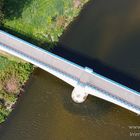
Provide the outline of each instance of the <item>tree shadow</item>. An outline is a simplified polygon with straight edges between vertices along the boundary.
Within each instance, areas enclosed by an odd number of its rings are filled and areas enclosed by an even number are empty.
[[[21,16],[23,9],[25,6],[26,5],[31,3],[33,1],[31,0],[4,0],[4,13],[6,18],[8,19],[19,18]]]

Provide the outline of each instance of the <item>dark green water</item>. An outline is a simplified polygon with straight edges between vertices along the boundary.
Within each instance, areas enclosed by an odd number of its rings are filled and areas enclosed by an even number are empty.
[[[75,104],[71,99],[72,87],[64,83],[60,80],[42,70],[37,69],[34,74],[30,82],[24,95],[20,98],[15,110],[13,112],[7,121],[0,127],[0,140],[105,140],[135,140],[140,139],[138,136],[130,136],[130,132],[136,132],[140,133],[140,130],[129,129],[129,126],[134,125],[140,125],[140,117],[135,114],[115,105],[94,97],[89,97],[85,103],[81,104]],[[140,0],[97,0],[96,2],[92,1],[84,8],[81,14],[77,19],[64,34],[60,40],[61,44],[68,48],[66,57],[84,65],[94,66],[94,58],[98,59],[102,63],[127,74],[135,78],[140,79],[140,54],[139,56],[140,48]],[[77,56],[74,58],[70,52],[76,52]],[[103,73],[108,73],[108,69],[106,66]],[[81,62],[81,57],[86,58]],[[103,67],[97,67],[97,71]]]

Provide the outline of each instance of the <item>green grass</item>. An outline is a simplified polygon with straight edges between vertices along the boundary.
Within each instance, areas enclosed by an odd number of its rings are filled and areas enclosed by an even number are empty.
[[[14,10],[18,7],[14,5],[18,3],[20,4],[19,0],[6,0],[5,7],[7,8],[9,7],[10,9],[6,9],[7,17],[5,20],[5,27],[7,27],[26,35],[35,39],[39,40],[43,42],[57,42],[59,38],[62,34],[64,30],[69,24],[78,14],[83,4],[87,2],[89,0],[21,0],[27,2],[24,2],[24,6],[20,10],[19,15],[18,15],[13,12],[9,14],[11,9],[11,11],[16,10]],[[81,3],[78,8],[74,8],[74,1],[80,1]]]

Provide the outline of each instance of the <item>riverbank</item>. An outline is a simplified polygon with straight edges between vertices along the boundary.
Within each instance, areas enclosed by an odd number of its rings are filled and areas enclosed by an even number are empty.
[[[31,64],[24,62],[24,63],[12,58],[12,59],[2,56],[0,56],[0,122],[3,122],[12,110],[14,105],[16,102],[20,93],[23,89],[22,87],[26,82],[29,78],[30,74],[32,73],[34,68]]]
[[[29,38],[31,43],[33,39],[34,40],[38,40],[38,41],[37,45],[46,44],[50,44],[46,46],[46,49],[48,49],[58,42],[59,38],[72,20],[78,15],[80,11],[83,6],[88,0],[49,0],[51,1],[45,0],[33,0],[29,1],[23,0],[25,1],[13,0],[5,0],[4,3],[4,11],[5,17],[3,23],[3,28],[9,29],[21,34]],[[34,69],[33,65],[30,64],[9,55],[5,54],[1,52],[0,55],[0,123],[4,121],[12,110],[13,105],[15,104],[18,98],[19,94],[22,89],[23,86],[29,78]]]

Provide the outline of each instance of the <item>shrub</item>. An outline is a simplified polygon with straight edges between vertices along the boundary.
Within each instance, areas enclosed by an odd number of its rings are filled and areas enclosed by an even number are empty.
[[[14,93],[15,94],[19,92],[20,92],[20,86],[19,81],[16,77],[12,76],[8,79],[7,78],[4,84],[4,88],[6,92],[10,93]]]
[[[4,106],[0,105],[0,123],[5,121],[6,118],[9,114],[10,113]]]

